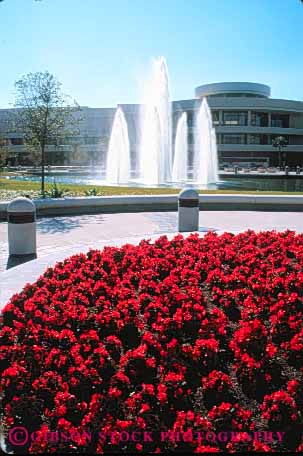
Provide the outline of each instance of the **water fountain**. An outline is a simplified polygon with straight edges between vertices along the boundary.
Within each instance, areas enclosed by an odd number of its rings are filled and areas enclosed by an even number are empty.
[[[107,156],[106,175],[106,179],[107,183],[115,184],[128,183],[130,179],[130,149],[127,123],[122,109],[119,106],[116,111],[113,123],[109,144]]]
[[[179,184],[184,184],[188,182],[188,138],[187,113],[183,112],[177,123],[174,152],[174,160],[172,164],[172,118],[167,65],[163,56],[153,61],[153,67],[152,76],[147,85],[140,111],[140,143],[135,157],[136,161],[136,171],[137,175],[135,182],[131,182],[130,155],[130,146],[127,123],[122,108],[118,107],[114,118],[107,156],[106,177],[106,183],[111,184],[146,185],[153,186]],[[204,97],[196,117],[195,140],[193,159],[193,172],[192,183],[205,186],[218,182],[218,166],[216,136],[212,123],[212,115],[206,99]]]
[[[194,171],[194,180],[199,185],[207,185],[215,183],[218,181],[218,172],[217,151],[215,131],[212,125],[212,115],[206,99],[204,97],[199,109],[196,120],[195,138],[194,157],[193,163]]]
[[[171,108],[167,64],[163,56],[153,61],[153,67],[152,76],[146,88],[143,103],[141,117],[141,142],[139,150],[140,173],[139,179],[143,184],[156,185],[163,184],[171,182],[172,164],[171,129]]]
[[[144,134],[142,135],[139,153],[139,161],[140,171],[139,180],[145,185],[156,185],[160,184],[160,174],[159,170],[160,166],[160,154],[161,148],[160,133],[160,122],[158,112],[156,108],[152,106],[146,106],[144,109],[144,122],[150,127],[144,129]],[[140,153],[141,151],[145,151],[145,153]]]
[[[186,182],[188,175],[188,134],[187,117],[187,113],[184,111],[178,121],[177,125],[175,142],[174,153],[174,158],[172,176],[172,182]]]
[[[218,160],[217,143],[217,139],[216,132],[215,128],[211,128],[211,158],[212,166],[211,177],[212,183],[215,183],[219,181],[219,175]],[[212,116],[211,118],[211,123],[212,121]]]

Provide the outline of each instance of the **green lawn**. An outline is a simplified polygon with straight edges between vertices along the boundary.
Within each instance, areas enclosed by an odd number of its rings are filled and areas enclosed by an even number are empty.
[[[60,188],[66,189],[66,196],[85,196],[85,191],[95,188],[98,195],[102,196],[119,195],[142,195],[165,194],[176,194],[181,190],[177,188],[142,188],[100,186],[85,185],[67,184],[58,184],[59,189]],[[40,187],[40,183],[36,182],[24,182],[0,178],[0,200],[7,200],[15,197],[19,195],[23,195],[27,194],[33,197],[38,197]],[[303,192],[294,192],[272,191],[230,190],[226,189],[224,190],[199,190],[199,193],[210,194],[239,193],[237,194],[303,194]],[[46,184],[46,190],[50,189],[52,184]]]

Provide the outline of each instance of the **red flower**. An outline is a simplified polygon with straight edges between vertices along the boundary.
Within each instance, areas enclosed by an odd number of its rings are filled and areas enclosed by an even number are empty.
[[[57,429],[67,432],[90,430],[94,434],[102,433],[99,441],[90,442],[80,433],[73,442],[46,442],[39,438],[28,447],[31,453],[72,452],[108,452],[112,450],[131,453],[182,451],[188,453],[227,451],[232,452],[271,451],[270,445],[253,442],[166,441],[156,442],[143,441],[111,442],[101,437],[112,434],[117,437],[120,431],[188,432],[251,431],[256,429],[290,431],[292,438],[271,446],[289,452],[302,447],[299,433],[303,405],[301,384],[303,356],[302,304],[303,286],[303,236],[289,231],[278,233],[274,231],[255,233],[251,230],[237,235],[209,233],[201,238],[196,234],[183,238],[180,234],[170,241],[163,235],[155,242],[144,240],[137,246],[108,247],[72,256],[50,268],[33,284],[27,284],[22,292],[13,296],[2,312],[0,327],[1,394],[3,405],[3,422],[8,426],[21,425],[33,430],[40,436],[43,431],[53,432]]]

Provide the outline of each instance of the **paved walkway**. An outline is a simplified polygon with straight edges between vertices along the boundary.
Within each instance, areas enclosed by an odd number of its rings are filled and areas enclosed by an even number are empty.
[[[64,217],[52,217],[42,218],[37,221],[37,233],[38,257],[62,250],[75,245],[92,246],[101,241],[139,236],[145,236],[167,232],[175,232],[177,228],[177,212],[145,212],[144,213],[106,214],[72,216]],[[283,230],[288,228],[303,232],[303,214],[299,212],[295,213],[227,211],[212,211],[208,212],[200,212],[200,231],[215,230],[237,231],[250,228],[258,230],[267,230],[274,229]],[[8,258],[7,231],[7,223],[3,222],[0,226],[0,272],[10,268],[15,265],[13,260]]]
[[[7,301],[13,293],[20,290],[26,282],[30,282],[34,280],[44,271],[46,267],[72,254],[92,248],[100,248],[109,243],[117,245],[129,242],[138,242],[142,238],[157,237],[162,233],[175,233],[177,229],[177,212],[166,212],[144,213],[106,214],[73,216],[65,217],[53,217],[39,219],[37,223],[37,231],[38,259],[22,265],[8,257],[7,234],[7,223],[0,223],[0,305]],[[254,212],[232,211],[200,212],[200,231],[205,232],[209,230],[238,232],[250,228],[256,230],[269,230],[274,229],[281,230],[290,229],[303,233],[303,212]]]

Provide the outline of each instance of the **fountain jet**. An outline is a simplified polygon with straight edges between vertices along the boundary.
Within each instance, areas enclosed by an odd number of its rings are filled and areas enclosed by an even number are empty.
[[[196,122],[194,157],[193,166],[194,164],[194,180],[200,185],[206,185],[218,182],[218,173],[217,150],[215,132],[212,123],[212,115],[206,99],[204,97],[197,115]]]
[[[171,182],[172,174],[172,158],[171,135],[171,105],[170,101],[168,73],[166,61],[163,56],[153,61],[153,69],[151,79],[147,85],[141,116],[141,140],[139,153],[140,169],[140,173],[139,180],[145,184],[156,185]]]
[[[130,179],[130,149],[128,131],[127,123],[121,107],[118,107],[116,111],[113,123],[109,144],[107,156],[106,175],[106,182],[114,184],[127,183]]]
[[[150,127],[145,129],[145,133],[142,137],[141,146],[142,150],[146,153],[142,153],[140,159],[140,163],[142,183],[146,185],[156,185],[160,183],[160,154],[161,150],[160,133],[160,124],[158,112],[156,108],[152,106],[145,106],[145,121]]]

